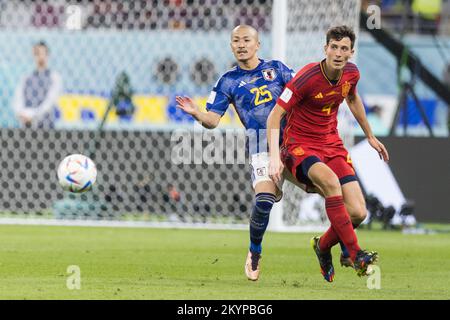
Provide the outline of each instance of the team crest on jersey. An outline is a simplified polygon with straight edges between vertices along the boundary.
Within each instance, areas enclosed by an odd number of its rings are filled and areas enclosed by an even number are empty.
[[[262,70],[262,73],[265,80],[269,81],[273,81],[276,77],[277,75],[274,69],[272,68],[268,69]]]
[[[348,96],[351,86],[351,84],[346,81],[345,82],[342,86],[342,97],[346,98]]]

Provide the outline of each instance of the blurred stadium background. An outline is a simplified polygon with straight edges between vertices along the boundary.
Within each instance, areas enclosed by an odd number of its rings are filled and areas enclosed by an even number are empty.
[[[96,0],[0,0],[0,186],[0,299],[388,299],[449,299],[449,227],[448,186],[450,175],[449,105],[450,99],[450,0],[144,0],[130,1]],[[332,287],[323,281],[308,241],[313,233],[328,225],[321,198],[306,195],[285,182],[283,202],[271,213],[270,229],[295,232],[268,232],[264,241],[263,277],[256,283],[248,283],[242,271],[248,243],[248,232],[228,229],[248,230],[248,219],[253,199],[248,163],[207,164],[203,161],[186,164],[174,163],[172,151],[182,137],[226,137],[224,149],[234,153],[243,148],[241,125],[232,107],[214,132],[203,130],[175,107],[174,97],[178,94],[189,95],[203,105],[215,81],[234,64],[229,45],[229,34],[234,26],[245,22],[260,30],[261,44],[260,57],[281,59],[296,70],[308,62],[321,59],[325,32],[330,26],[343,23],[353,26],[358,36],[354,60],[361,70],[360,90],[373,131],[389,149],[392,161],[385,166],[364,143],[362,135],[345,106],[340,109],[340,131],[351,154],[366,195],[369,217],[359,232],[363,245],[381,253],[382,290],[369,290],[353,271],[337,267],[337,275]],[[86,154],[96,162],[99,173],[94,190],[82,195],[64,194],[57,182],[56,171],[59,161],[72,152]],[[56,83],[53,122],[23,124],[17,114],[17,87],[29,86],[24,98],[30,106],[41,103],[51,87],[48,83]],[[50,82],[47,73],[35,82],[22,80],[34,70],[33,46],[42,40],[49,48],[48,64],[61,81]],[[205,230],[137,228],[81,228],[72,225],[221,228],[227,230]],[[80,266],[83,290],[70,290],[71,265]],[[193,156],[202,155],[206,142],[192,146]],[[45,224],[54,226],[22,226],[18,224]]]
[[[0,43],[1,163],[0,223],[17,223],[58,221],[65,223],[75,220],[153,223],[161,225],[191,225],[246,228],[252,200],[247,164],[174,164],[171,160],[173,130],[182,128],[192,133],[201,132],[191,119],[175,107],[174,95],[191,95],[202,105],[218,77],[234,64],[228,43],[230,30],[237,24],[246,23],[258,28],[261,38],[260,57],[281,59],[296,70],[309,61],[321,59],[325,32],[330,26],[345,23],[354,27],[358,35],[355,60],[362,74],[359,86],[374,133],[388,146],[392,156],[390,166],[394,180],[380,180],[374,190],[384,189],[386,183],[396,183],[398,198],[391,204],[367,192],[371,221],[380,220],[385,227],[420,222],[450,222],[450,211],[444,202],[449,180],[449,158],[450,0],[323,1],[217,0],[114,1],[110,0],[25,0],[21,1],[0,1]],[[63,84],[54,109],[55,123],[50,126],[22,126],[14,110],[14,94],[21,79],[35,69],[32,52],[33,44],[43,40],[49,47],[49,67],[60,75]],[[56,168],[61,158],[72,153],[81,153],[91,156],[98,166],[99,174],[96,186],[92,192],[82,196],[65,195],[57,184]],[[323,226],[326,220],[320,199],[310,198],[286,184],[286,197],[271,228],[283,230],[290,226]],[[341,130],[349,147],[362,140],[362,133],[350,119],[343,108]],[[241,126],[234,111],[231,107],[218,130],[231,129],[238,136]],[[380,7],[381,30],[371,29],[365,15],[371,15],[371,4]],[[35,91],[28,98],[41,99],[42,93]],[[403,84],[410,85],[417,97],[405,90]],[[402,93],[406,93],[403,105],[398,103]]]

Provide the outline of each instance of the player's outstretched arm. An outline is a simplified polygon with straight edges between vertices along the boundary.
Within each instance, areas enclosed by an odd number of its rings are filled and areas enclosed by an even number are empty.
[[[217,113],[210,111],[206,112],[202,112],[199,108],[190,97],[186,97],[176,96],[177,107],[189,114],[193,116],[202,126],[208,129],[214,129],[219,123],[221,116]]]
[[[286,112],[283,108],[276,104],[269,115],[267,122],[267,139],[269,147],[269,155],[270,159],[269,166],[269,175],[276,184],[280,183],[283,172],[284,166],[281,160],[279,147],[280,127],[281,120]]]
[[[351,95],[347,96],[346,101],[352,113],[358,122],[366,136],[370,145],[379,153],[380,158],[387,162],[389,159],[389,155],[387,150],[383,144],[376,138],[372,132],[370,125],[367,119],[363,103],[359,95],[356,93],[355,95]]]

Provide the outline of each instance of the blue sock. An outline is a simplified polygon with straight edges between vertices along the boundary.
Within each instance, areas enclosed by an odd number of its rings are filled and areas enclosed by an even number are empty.
[[[350,257],[350,255],[347,249],[343,243],[344,242],[340,241],[339,242],[342,252],[343,256],[347,258],[348,257]]]
[[[262,249],[261,243],[266,229],[269,221],[270,212],[275,201],[275,196],[270,193],[258,193],[255,198],[255,202],[253,208],[252,214],[250,220],[250,251],[258,253],[261,253]]]

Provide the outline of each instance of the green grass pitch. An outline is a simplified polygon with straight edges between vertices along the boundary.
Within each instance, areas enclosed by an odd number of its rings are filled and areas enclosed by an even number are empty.
[[[333,252],[336,272],[335,281],[329,284],[323,280],[314,254],[308,243],[313,234],[295,233],[267,233],[263,245],[262,273],[259,282],[250,282],[245,277],[243,268],[248,246],[248,232],[241,231],[129,228],[57,227],[35,226],[4,226],[0,227],[0,299],[218,299],[420,299],[450,299],[450,233],[427,235],[404,235],[399,232],[377,231],[358,231],[361,246],[379,252],[381,289],[367,289],[367,278],[359,278],[353,270],[340,267],[338,260],[338,247]],[[80,266],[81,289],[69,290],[66,283],[70,274],[66,272],[69,265]]]

